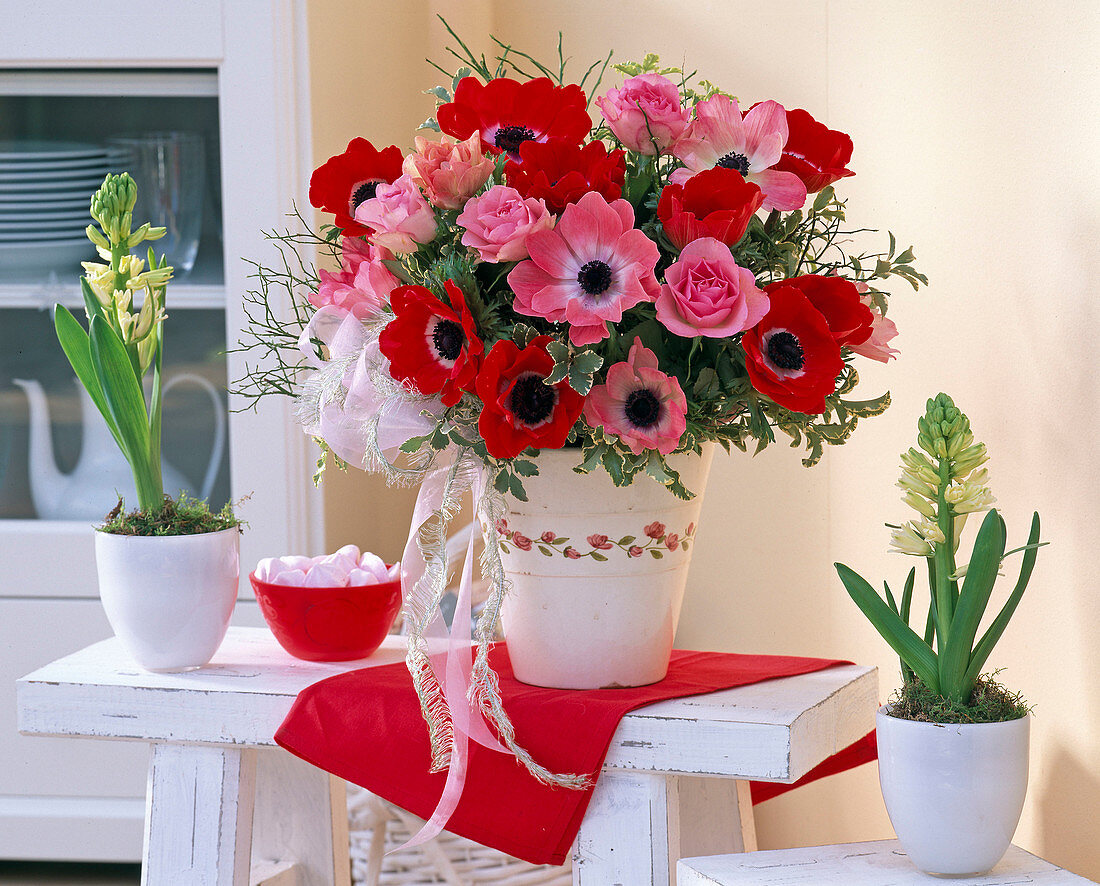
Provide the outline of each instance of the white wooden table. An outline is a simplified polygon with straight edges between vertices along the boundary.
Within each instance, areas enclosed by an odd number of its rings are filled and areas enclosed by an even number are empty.
[[[891,840],[756,852],[745,854],[682,859],[677,863],[678,886],[822,886],[826,884],[843,884],[847,886],[918,886],[946,882],[962,886],[1083,886],[1093,882],[1064,870],[1015,846],[1011,846],[1002,861],[987,875],[975,878],[954,878],[944,881],[922,873],[914,867],[896,840]]]
[[[134,666],[113,638],[51,663],[18,681],[19,731],[28,734],[145,741],[152,745],[142,882],[148,886],[246,886],[251,883],[345,884],[349,881],[344,783],[274,747],[273,735],[300,690],[321,679],[360,666],[361,662],[324,664],[300,661],[284,653],[266,629],[232,628],[210,666],[185,674],[153,674]],[[689,698],[656,703],[626,715],[616,733],[573,852],[575,884],[669,884],[677,859],[687,856],[756,849],[747,779],[792,782],[872,729],[878,701],[875,669],[847,666]],[[403,661],[403,639],[393,637],[370,660]]]

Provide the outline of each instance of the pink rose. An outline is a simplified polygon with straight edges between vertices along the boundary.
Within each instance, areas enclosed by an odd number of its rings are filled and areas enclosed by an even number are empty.
[[[628,556],[634,558],[641,556],[644,551],[642,547],[636,546],[631,546],[628,550]]]
[[[540,537],[541,541],[547,544],[551,544],[556,537],[555,533],[548,531],[542,533]]]
[[[564,555],[569,559],[574,559],[572,560],[580,559],[582,556],[578,551],[571,546],[567,546],[564,550]]]
[[[718,240],[708,236],[687,243],[676,262],[665,271],[665,283],[656,302],[657,318],[669,331],[686,338],[701,336],[720,338],[730,336],[755,326],[767,312],[770,304],[768,296],[757,287],[752,272],[737,265],[728,247]]]
[[[495,168],[494,161],[484,154],[479,132],[475,131],[469,138],[460,142],[445,135],[438,142],[419,136],[414,138],[415,152],[405,157],[402,170],[422,189],[431,203],[444,209],[458,209],[488,180]]]
[[[530,551],[532,547],[532,540],[517,531],[513,534],[512,539],[513,543],[520,549],[524,551]]]
[[[696,527],[693,522],[688,525],[685,535],[689,537],[693,535]]]
[[[867,292],[868,286],[864,283],[856,283],[857,289],[861,292],[860,301],[871,309],[873,317],[870,336],[861,343],[847,345],[852,352],[879,362],[886,363],[900,353],[897,349],[890,347],[888,343],[899,334],[896,325],[891,319],[884,317],[872,301],[871,295]]]
[[[374,245],[400,253],[414,253],[420,244],[429,242],[436,237],[437,229],[435,213],[409,175],[404,174],[391,184],[379,183],[374,197],[361,203],[355,211],[355,220],[373,230],[370,239]]]
[[[601,550],[608,550],[613,547],[606,535],[598,534],[594,534],[587,537],[588,543],[594,548]]]
[[[484,262],[504,262],[519,261],[528,257],[527,238],[537,231],[550,230],[553,226],[553,219],[542,199],[524,198],[518,191],[510,187],[496,185],[485,193],[468,201],[456,222],[467,231],[461,236],[463,244],[476,250]]]
[[[392,258],[389,251],[370,244],[358,237],[347,237],[342,240],[342,269],[336,273],[321,269],[319,273],[321,281],[317,292],[309,296],[310,303],[319,308],[326,305],[333,305],[349,311],[359,319],[367,319],[378,315],[388,302],[390,292],[400,284],[398,280],[381,261]]]
[[[496,522],[495,526],[498,533],[504,535],[508,530],[508,524],[506,518],[499,518]]]
[[[666,528],[664,524],[658,521],[654,521],[644,527],[643,531],[646,536],[658,540],[664,536],[666,532]]]
[[[620,89],[612,89],[605,95],[597,99],[597,104],[612,131],[627,148],[646,156],[665,152],[684,132],[691,122],[691,111],[681,106],[679,90],[673,82],[661,75],[650,73],[628,78]]]
[[[665,544],[669,551],[676,551],[679,546],[679,536],[675,532],[666,536]]]

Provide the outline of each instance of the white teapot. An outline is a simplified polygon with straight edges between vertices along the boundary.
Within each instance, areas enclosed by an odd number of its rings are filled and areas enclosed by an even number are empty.
[[[30,420],[29,455],[30,488],[36,512],[40,519],[94,521],[101,519],[121,494],[128,503],[136,503],[137,496],[130,468],[111,435],[109,429],[82,385],[74,379],[80,394],[81,409],[82,443],[78,463],[70,473],[64,473],[57,466],[51,438],[48,401],[40,383],[34,380],[13,379],[13,383],[22,388],[28,399]],[[177,384],[188,382],[202,387],[209,395],[214,408],[215,428],[210,458],[199,497],[208,499],[217,475],[225,445],[225,419],[217,389],[203,377],[188,373],[179,373],[163,381],[162,394]],[[164,491],[175,496],[181,489],[194,497],[194,486],[174,467],[162,460],[162,478]]]

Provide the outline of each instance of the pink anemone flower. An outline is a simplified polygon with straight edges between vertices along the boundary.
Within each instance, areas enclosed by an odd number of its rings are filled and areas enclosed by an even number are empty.
[[[608,370],[605,384],[594,386],[585,401],[583,413],[589,424],[616,435],[637,455],[648,449],[654,449],[663,454],[669,454],[677,447],[686,427],[686,397],[676,378],[659,371],[657,356],[636,337],[626,361],[615,364]],[[647,535],[654,524],[646,527]]]
[[[694,175],[712,167],[719,166],[736,170],[747,180],[758,185],[764,195],[763,210],[793,210],[802,207],[807,197],[807,187],[796,174],[772,169],[780,161],[788,136],[788,126],[784,107],[773,101],[766,101],[754,106],[743,117],[736,100],[720,93],[695,105],[696,118],[690,128],[672,148],[673,154],[686,164],[686,168],[676,170],[669,178],[675,184],[682,184]]]
[[[569,324],[569,338],[575,346],[595,343],[609,336],[607,323],[620,321],[625,310],[643,301],[653,302],[661,292],[653,271],[660,256],[656,245],[642,232],[634,228],[634,213],[630,203],[620,198],[609,203],[601,194],[591,191],[566,208],[554,229],[534,232],[525,240],[530,258],[517,265],[508,275],[508,283],[516,295],[514,308],[518,313]]]

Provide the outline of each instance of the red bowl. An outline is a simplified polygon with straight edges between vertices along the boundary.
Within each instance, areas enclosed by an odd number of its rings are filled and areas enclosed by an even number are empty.
[[[401,605],[400,578],[379,584],[355,587],[306,588],[273,584],[259,580],[253,572],[250,579],[263,616],[281,646],[293,656],[309,661],[344,661],[367,657],[379,647],[393,624]]]

